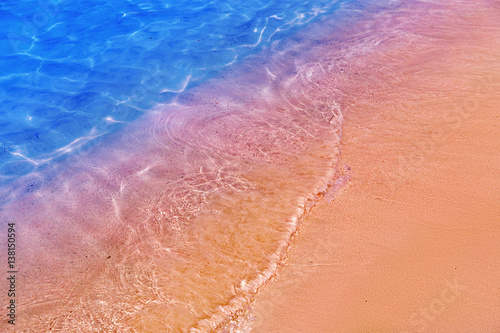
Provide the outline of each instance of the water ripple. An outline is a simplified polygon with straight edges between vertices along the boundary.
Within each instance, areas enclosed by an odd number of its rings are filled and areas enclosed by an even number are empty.
[[[104,100],[123,102],[129,107],[147,111],[158,102],[168,102],[177,94],[211,77],[225,67],[230,66],[268,45],[286,37],[313,20],[334,11],[336,3],[289,1],[232,1],[224,3],[213,1],[145,2],[136,0],[105,2],[97,0],[59,2],[54,0],[39,2],[26,0],[2,5],[0,20],[7,29],[5,38],[0,40],[0,47],[3,55],[0,59],[0,113],[7,114],[0,126],[0,144],[7,147],[25,147],[27,159],[50,160],[49,155],[74,141],[83,135],[88,136],[88,129],[96,126],[103,129],[101,135],[119,128],[119,122],[110,127],[106,117],[116,109]],[[19,163],[18,155],[0,154],[0,176],[14,178],[29,171],[21,168],[15,173],[6,173],[4,163]],[[53,126],[53,119],[62,118],[67,125],[51,134],[47,129]],[[125,116],[112,116],[121,121],[130,121],[139,116],[141,112],[126,112]],[[29,128],[45,133],[44,137],[30,135]],[[18,136],[13,134],[28,131]],[[27,110],[19,114],[18,109]]]

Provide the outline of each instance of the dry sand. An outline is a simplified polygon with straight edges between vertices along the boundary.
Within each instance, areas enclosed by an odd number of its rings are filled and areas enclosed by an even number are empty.
[[[430,18],[427,25],[416,23],[405,27],[416,34],[437,37],[432,43],[406,43],[398,39],[386,42],[369,57],[357,60],[352,66],[358,79],[353,79],[343,106],[346,120],[343,131],[341,167],[351,167],[352,179],[331,202],[321,200],[303,222],[290,252],[288,264],[281,271],[277,279],[261,290],[253,307],[255,332],[500,332],[500,76],[499,7],[493,2],[469,2],[467,10],[446,17]]]

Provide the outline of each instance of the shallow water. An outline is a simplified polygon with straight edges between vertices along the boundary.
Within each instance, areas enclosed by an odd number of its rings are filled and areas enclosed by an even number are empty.
[[[250,84],[249,77],[224,81],[241,95],[232,98],[230,88],[219,82],[208,87],[231,94],[215,93],[206,88],[196,90],[185,100],[159,107],[147,117],[132,124],[115,137],[87,152],[68,160],[59,170],[49,173],[50,181],[34,180],[27,193],[4,207],[4,218],[19,222],[19,247],[23,249],[23,277],[28,280],[37,279],[36,290],[23,283],[19,321],[31,329],[75,330],[84,327],[144,331],[163,328],[183,330],[195,324],[203,331],[226,320],[223,313],[240,309],[248,296],[275,272],[309,194],[320,192],[330,177],[336,160],[341,118],[333,95],[323,95],[321,100],[308,100],[306,72],[290,78],[287,91],[268,76],[266,84]],[[259,80],[266,71],[262,68],[254,74]],[[251,100],[259,91],[265,98]],[[273,72],[281,77],[280,68],[273,68]]]
[[[196,49],[205,60],[186,58],[168,50],[163,53],[152,41],[150,54],[146,51],[135,54],[134,24],[122,26],[120,31],[134,31],[122,39],[109,39],[121,56],[104,61],[97,57],[81,70],[82,76],[71,79],[93,88],[66,92],[61,88],[41,95],[30,94],[41,89],[32,85],[21,91],[34,98],[18,107],[27,110],[36,103],[60,101],[56,118],[73,107],[84,107],[70,114],[66,130],[53,128],[48,117],[39,120],[42,124],[35,130],[62,137],[35,141],[20,117],[7,126],[6,138],[13,133],[23,133],[15,145],[17,154],[8,154],[2,165],[14,171],[5,178],[11,182],[2,187],[2,225],[15,221],[20,267],[17,304],[19,331],[90,332],[207,331],[219,329],[247,308],[252,296],[282,265],[291,235],[295,232],[300,218],[329,187],[334,187],[342,122],[343,84],[349,72],[350,56],[369,52],[376,43],[362,35],[350,41],[331,36],[333,31],[355,27],[357,22],[380,8],[372,4],[340,3],[335,11],[299,31],[291,28],[316,17],[318,5],[308,3],[299,9],[272,3],[251,3],[255,20],[248,26],[261,32],[249,51],[248,40],[242,37],[228,49],[242,50],[236,64],[221,69],[230,59],[209,56],[206,49]],[[181,70],[138,102],[153,102],[153,106],[134,104],[137,95],[124,86],[147,87],[144,76],[132,74],[144,68],[136,62],[150,63],[151,54],[156,57],[153,63],[168,66],[161,71],[170,74],[166,54],[185,64],[192,61],[185,72]],[[94,15],[80,15],[79,8],[59,10],[83,23],[70,29],[97,28],[105,18],[90,22]],[[43,65],[65,54],[34,44],[26,46]],[[219,22],[226,17],[211,7],[225,6],[215,2],[207,6],[193,8],[202,12],[192,23],[202,31],[199,22],[213,16]],[[177,34],[183,43],[193,28],[183,27],[164,36],[181,50],[189,46],[175,44]],[[282,10],[290,23],[272,28],[275,34],[267,35],[273,14],[282,20]],[[65,60],[65,64],[89,60],[86,47]],[[68,72],[57,72],[58,64],[49,76],[63,83]],[[10,79],[24,76],[15,74],[3,81],[14,92],[21,92]],[[140,14],[131,10],[124,12],[141,26]],[[159,12],[142,8],[144,16],[156,18]],[[113,114],[114,108],[123,106],[136,111]],[[224,44],[233,40],[226,35],[214,40]],[[58,38],[64,40],[72,34],[63,29]],[[103,124],[122,124],[119,131]],[[100,105],[99,94],[110,100]],[[48,75],[41,66],[36,75]],[[88,31],[89,41],[99,37]],[[53,161],[54,156],[63,154],[66,158]],[[29,164],[31,168],[23,170],[19,163]],[[98,54],[103,58],[110,47]],[[20,132],[8,131],[10,125]],[[231,31],[226,24],[221,31]],[[80,117],[93,118],[87,122]]]
[[[265,47],[290,35],[317,19],[330,13],[338,6],[334,3],[287,1],[232,1],[224,3],[217,1],[144,2],[140,1],[43,1],[25,0],[0,5],[0,19],[6,30],[0,42],[0,118],[0,181],[7,182],[21,175],[36,171],[56,158],[67,155],[132,121],[160,102],[168,102],[179,93],[198,84]]]
[[[500,97],[500,46],[497,36],[500,32],[500,3],[496,1],[414,1],[390,11],[382,11],[360,23],[351,38],[364,38],[375,46],[368,52],[351,58],[349,79],[342,84],[344,125],[342,131],[341,162],[350,165],[353,175],[349,185],[330,203],[325,200],[317,204],[301,225],[292,247],[287,267],[281,269],[277,280],[261,290],[253,307],[254,332],[500,332],[500,262],[498,258],[500,179],[500,140],[498,129],[498,108]]]

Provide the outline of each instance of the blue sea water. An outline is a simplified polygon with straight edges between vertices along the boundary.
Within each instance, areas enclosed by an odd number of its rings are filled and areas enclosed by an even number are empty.
[[[323,3],[316,1],[176,2],[100,1],[41,1],[0,4],[0,20],[6,28],[0,35],[0,185],[0,201],[0,223],[17,222],[24,276],[34,281],[24,286],[19,312],[24,319],[19,330],[29,332],[56,331],[175,331],[206,332],[222,326],[249,307],[249,301],[283,264],[292,238],[303,216],[335,183],[342,129],[343,85],[352,55],[364,51],[369,34],[348,34],[366,16],[372,16],[377,7],[351,0]],[[250,327],[252,319],[241,316],[241,327]]]
[[[292,34],[302,27],[335,10],[336,2],[285,0],[222,1],[98,0],[23,0],[2,2],[0,6],[0,22],[3,29],[0,35],[0,184],[41,168],[56,159],[81,149],[137,118],[156,104],[170,101],[175,95],[208,79],[224,69]]]

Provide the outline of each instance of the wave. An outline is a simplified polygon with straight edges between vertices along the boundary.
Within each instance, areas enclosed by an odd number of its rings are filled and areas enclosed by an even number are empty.
[[[321,196],[330,196],[347,178],[337,179],[339,148],[343,119],[343,95],[349,67],[349,55],[361,52],[357,41],[347,42],[333,33],[353,26],[369,12],[353,5],[345,5],[338,13],[302,31],[291,38],[245,60],[204,83],[180,94],[168,103],[160,104],[143,116],[89,149],[85,149],[49,169],[17,179],[14,191],[5,195],[1,224],[17,220],[19,245],[23,250],[23,277],[31,283],[23,286],[23,298],[19,300],[20,328],[23,332],[96,330],[130,332],[161,330],[201,332],[219,330],[243,312],[258,289],[272,277],[283,263],[292,237],[304,215]]]

